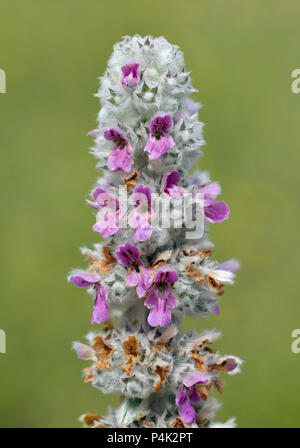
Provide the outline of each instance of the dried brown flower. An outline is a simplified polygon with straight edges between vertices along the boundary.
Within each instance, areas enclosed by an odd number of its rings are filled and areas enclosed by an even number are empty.
[[[166,250],[165,252],[159,253],[152,264],[152,268],[155,269],[162,266],[163,265],[171,258],[172,254],[173,253],[169,250]]]
[[[84,383],[87,383],[93,381],[94,377],[94,374],[92,372],[92,367],[86,367],[88,368],[84,368],[83,373],[84,371]]]
[[[124,183],[126,186],[127,191],[128,191],[135,187],[136,184],[138,180],[138,173],[137,171],[133,171],[135,172],[129,174],[128,176],[123,179]]]
[[[171,427],[176,428],[185,428],[186,426],[182,419],[178,417],[177,416],[175,420],[172,424]]]
[[[130,376],[132,372],[134,362],[140,362],[140,355],[138,350],[139,348],[139,342],[137,338],[133,335],[129,336],[127,340],[123,342],[122,346],[125,352],[124,357],[124,359],[129,361],[127,363],[121,366],[122,371],[126,372],[128,376]]]
[[[112,355],[114,351],[114,349],[108,344],[107,344],[101,336],[97,336],[95,337],[94,338],[94,342],[93,347],[96,352],[96,356],[98,360],[98,361],[95,365],[97,369],[101,370],[102,368],[111,369],[111,365],[108,361]]]
[[[91,426],[93,425],[95,421],[97,421],[102,417],[98,414],[94,413],[87,413],[81,417],[83,422],[86,426]]]
[[[158,375],[159,379],[159,380],[154,383],[153,393],[154,392],[156,392],[160,390],[162,386],[162,384],[166,381],[168,372],[169,372],[169,366],[163,366],[157,365],[155,369],[155,373]]]

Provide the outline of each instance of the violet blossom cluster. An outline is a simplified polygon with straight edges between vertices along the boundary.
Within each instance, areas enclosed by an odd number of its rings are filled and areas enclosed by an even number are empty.
[[[221,264],[212,259],[213,244],[208,240],[208,224],[221,222],[229,218],[230,210],[226,202],[217,200],[221,192],[220,184],[211,181],[207,172],[195,170],[191,176],[189,170],[202,154],[201,148],[204,143],[202,132],[203,124],[198,121],[199,105],[189,97],[195,91],[185,68],[182,51],[162,38],[127,36],[115,46],[98,92],[102,107],[98,116],[98,127],[88,133],[94,140],[92,151],[99,161],[97,167],[103,171],[86,202],[98,215],[92,230],[98,233],[101,241],[91,249],[82,248],[82,253],[89,263],[87,270],[77,269],[70,272],[69,279],[76,287],[86,288],[92,297],[91,324],[101,325],[87,335],[87,345],[76,341],[73,346],[80,358],[92,363],[84,369],[84,382],[90,382],[104,393],[118,393],[124,398],[118,410],[111,409],[105,418],[93,412],[80,417],[86,427],[217,427],[222,425],[213,421],[220,404],[208,395],[213,388],[222,393],[224,385],[223,374],[232,375],[239,372],[241,361],[233,356],[222,357],[216,350],[210,347],[220,335],[215,332],[205,331],[198,336],[191,330],[185,334],[179,329],[183,316],[205,317],[210,313],[220,314],[219,300],[226,284],[233,284],[239,265],[233,258]],[[152,226],[153,205],[152,197],[153,193],[161,195],[163,199],[184,197],[191,193],[202,199],[205,230],[199,239],[188,239],[184,228]],[[122,227],[119,222],[127,212],[118,199],[117,191],[120,186],[125,186],[131,203],[128,227]],[[224,426],[235,426],[232,418]]]

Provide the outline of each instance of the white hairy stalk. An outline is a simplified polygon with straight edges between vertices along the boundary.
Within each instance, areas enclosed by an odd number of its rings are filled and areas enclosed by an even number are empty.
[[[94,413],[82,415],[84,426],[117,428],[126,427],[222,427],[213,421],[220,404],[208,394],[215,388],[222,393],[224,384],[223,374],[233,375],[239,372],[240,360],[233,356],[221,356],[213,346],[220,333],[208,330],[198,334],[191,330],[184,334],[179,328],[183,316],[204,317],[209,313],[219,313],[218,303],[225,284],[232,284],[239,265],[235,259],[220,264],[212,258],[213,244],[207,240],[208,222],[217,223],[229,218],[229,208],[225,202],[215,200],[221,192],[219,184],[211,181],[207,172],[197,171],[190,175],[189,170],[202,154],[201,148],[204,144],[202,133],[203,123],[198,121],[199,105],[189,97],[195,91],[185,67],[182,51],[162,38],[143,37],[127,37],[115,46],[106,71],[101,80],[98,95],[102,106],[98,116],[98,127],[89,133],[94,139],[93,153],[99,161],[97,166],[102,172],[87,203],[96,211],[96,222],[92,229],[104,238],[91,249],[83,248],[82,253],[89,263],[87,270],[73,270],[68,278],[77,286],[87,288],[93,299],[92,322],[96,328],[86,336],[87,344],[75,342],[74,347],[79,357],[90,362],[84,370],[84,380],[107,394],[121,394],[122,402],[118,409],[110,409],[106,418]],[[166,213],[166,204],[173,217],[165,226],[160,225],[159,213],[154,200],[156,196],[160,198]],[[202,225],[193,233],[187,224],[185,212],[188,207],[192,217],[200,215]],[[224,426],[235,426],[232,418]],[[125,191],[126,203],[121,199]]]

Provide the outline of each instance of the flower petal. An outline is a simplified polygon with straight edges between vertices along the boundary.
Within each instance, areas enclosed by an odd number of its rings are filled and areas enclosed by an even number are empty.
[[[69,276],[69,281],[70,281],[76,286],[84,288],[91,286],[99,282],[101,278],[97,275],[90,272],[83,271],[79,270],[73,275]]]
[[[137,227],[134,232],[133,238],[133,242],[139,242],[148,240],[151,237],[152,233],[152,228],[150,227]]]
[[[177,194],[184,197],[185,191],[186,190],[182,187],[178,187],[177,185],[180,179],[180,175],[179,175],[178,171],[172,171],[166,174],[165,174],[162,180],[162,186],[161,190],[166,193],[170,196],[173,196]]]
[[[178,390],[177,394],[176,395],[176,404],[177,406],[183,403],[187,396],[187,389],[182,385],[181,385]]]
[[[127,285],[130,286],[137,286],[139,282],[140,276],[140,274],[133,268],[129,273],[127,277]]]
[[[221,189],[220,185],[216,182],[213,182],[199,189],[198,192],[202,194],[204,198],[204,206],[206,207],[212,204],[215,200],[217,196],[221,193]]]
[[[76,352],[77,356],[81,359],[85,360],[89,360],[93,358],[95,355],[95,351],[90,347],[85,344],[83,344],[79,342],[74,342],[72,346],[72,347]]]
[[[166,304],[165,300],[159,297],[156,304],[155,308],[153,308],[150,312],[148,316],[148,322],[150,326],[157,327],[155,326],[167,327],[171,323],[172,317],[171,311],[169,309]]]
[[[100,194],[105,193],[107,193],[106,190],[103,189],[99,187],[97,188],[93,191],[92,195],[95,201],[96,199],[97,201],[97,198]]]
[[[186,387],[190,387],[196,384],[200,384],[203,385],[208,383],[210,379],[210,377],[207,373],[203,372],[195,372],[188,374],[183,377],[183,383]]]
[[[174,295],[172,293],[170,287],[169,287],[165,290],[164,295],[164,299],[166,303],[166,305],[170,308],[174,308],[178,306],[178,302]]]
[[[119,171],[130,172],[132,164],[132,159],[128,145],[127,145],[123,148],[116,148],[110,151],[109,156],[108,163],[108,167],[110,171],[114,172]]]
[[[162,190],[164,191],[169,188],[175,185],[177,185],[180,179],[180,176],[178,172],[178,171],[175,171],[175,170],[168,173],[163,176],[162,185]]]
[[[148,202],[148,206],[150,209],[152,197],[152,191],[150,187],[147,187],[143,185],[140,185],[136,187],[133,193],[133,201],[135,205],[139,204],[143,204]]]
[[[221,314],[220,313],[220,310],[218,305],[215,305],[215,306],[212,311],[214,313],[217,315]]]
[[[163,282],[170,283],[174,283],[178,281],[178,276],[176,272],[176,271],[173,270],[165,266],[166,267],[161,268],[156,274],[154,280],[155,283]]]
[[[128,266],[138,261],[140,257],[140,253],[138,249],[135,246],[128,242],[126,242],[122,247],[121,245],[116,253],[116,256],[119,262],[125,266]]]
[[[145,305],[147,308],[151,308],[156,307],[159,296],[159,292],[156,286],[155,285],[149,295],[145,301]]]
[[[99,133],[99,130],[98,129],[94,129],[90,131],[89,130],[88,135],[94,138],[98,138],[97,137]]]
[[[220,202],[215,202],[210,205],[204,209],[205,218],[210,222],[214,223],[217,222],[221,222],[225,220],[229,217],[230,210],[226,202],[222,201],[218,201]]]
[[[201,401],[201,397],[199,393],[197,391],[195,387],[190,387],[192,388],[189,388],[188,396],[189,396],[190,401],[197,402]]]
[[[139,63],[133,62],[134,63],[129,63],[121,67],[123,77],[122,78],[122,85],[125,86],[132,87],[137,85],[139,81],[139,75],[138,73]]]
[[[143,151],[147,151],[149,154],[149,158],[150,160],[154,160],[158,158],[167,152],[171,148],[175,145],[174,141],[172,137],[166,134],[167,135],[162,135],[159,139],[152,135],[151,134],[148,141]]]
[[[139,297],[139,298],[144,297],[149,288],[151,287],[153,274],[152,275],[152,270],[142,265],[140,265],[139,282],[138,286],[137,287],[137,293]]]
[[[192,424],[195,422],[196,418],[196,414],[195,410],[191,404],[188,398],[179,406],[179,412],[180,416],[184,422],[188,424]]]
[[[215,268],[218,270],[223,270],[228,271],[234,274],[235,274],[240,267],[240,263],[236,260],[235,259],[231,259],[227,261],[217,266],[219,267]]]
[[[104,131],[104,136],[106,140],[110,141],[119,142],[123,141],[127,142],[127,141],[123,134],[117,129],[113,128],[109,128]]]
[[[105,238],[114,234],[118,232],[119,228],[118,215],[116,212],[109,210],[100,210],[97,215],[97,221],[95,225],[94,223],[93,230],[97,232],[98,232]]]
[[[110,310],[106,302],[107,297],[108,293],[107,289],[104,287],[100,287],[97,292],[95,301],[91,320],[91,324],[96,323],[100,324],[104,322],[109,319],[110,315]]]
[[[187,98],[184,103],[184,105],[186,112],[189,116],[192,116],[198,112],[202,104],[194,102],[192,99],[188,98]]]
[[[172,126],[172,120],[171,115],[168,114],[164,115],[159,115],[154,118],[151,122],[150,127],[149,127],[152,133],[163,133],[170,129]]]

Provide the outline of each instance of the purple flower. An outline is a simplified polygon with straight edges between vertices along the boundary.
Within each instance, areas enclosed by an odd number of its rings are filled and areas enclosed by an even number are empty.
[[[220,314],[220,310],[218,305],[215,305],[215,306],[212,311],[214,313],[218,316]]]
[[[127,266],[127,267],[135,264],[139,261],[140,257],[140,253],[138,249],[133,245],[128,242],[127,242],[122,246],[120,246],[118,251],[116,252],[116,256],[118,260],[123,266]]]
[[[223,270],[236,274],[237,270],[240,268],[240,265],[238,261],[234,259],[231,259],[217,266],[216,270]]]
[[[183,379],[182,384],[179,389],[176,396],[176,403],[179,408],[179,412],[180,416],[185,423],[189,424],[193,424],[196,420],[196,411],[190,402],[198,402],[201,400],[201,396],[197,391],[195,385],[204,385],[208,383],[210,379],[209,375],[204,372],[195,372],[186,375]]]
[[[140,78],[138,73],[139,63],[133,62],[125,65],[121,67],[122,73],[122,85],[131,87],[136,86],[139,82]]]
[[[199,189],[197,192],[203,194],[204,213],[206,220],[213,223],[217,222],[221,222],[227,219],[229,215],[230,210],[226,202],[222,201],[215,201],[216,197],[221,193],[221,189],[218,183],[214,182]]]
[[[104,136],[106,140],[112,141],[115,143],[115,147],[110,151],[108,162],[108,167],[111,172],[120,171],[130,172],[132,164],[131,149],[130,145],[124,136],[121,132],[114,128],[110,128],[104,132]]]
[[[168,173],[163,176],[162,185],[162,191],[166,193],[170,196],[173,197],[171,196],[177,195],[184,196],[186,190],[182,187],[178,187],[178,183],[180,179],[180,175],[177,171],[173,171]]]
[[[91,320],[91,324],[96,323],[100,324],[108,320],[110,316],[110,310],[108,306],[106,300],[107,302],[108,291],[106,286],[101,286],[99,285],[96,289],[96,296],[95,298],[93,311]]]
[[[90,347],[86,345],[79,342],[74,342],[72,347],[76,352],[77,356],[81,359],[85,360],[89,360],[95,357],[95,351]]]
[[[152,190],[148,187],[142,185],[137,186],[133,193],[133,197],[132,197],[134,205],[137,205],[136,209],[132,213],[128,221],[130,226],[135,229],[133,237],[133,242],[141,241],[145,241],[150,238],[152,233],[152,229],[149,222],[151,215],[151,198]]]
[[[175,145],[174,141],[172,137],[166,133],[172,126],[172,120],[171,116],[167,114],[168,115],[159,115],[154,118],[151,123],[150,126],[151,135],[144,149],[145,151],[149,152],[149,159],[153,160],[158,158],[164,154],[171,148]]]
[[[178,304],[178,302],[171,291],[171,284],[175,283],[178,279],[177,273],[174,270],[164,267],[157,272],[154,278],[154,284],[150,293],[145,302],[146,307],[151,310],[148,317],[148,323],[153,327],[161,326],[162,327],[167,327],[171,323],[172,317],[170,309],[175,308]]]
[[[74,272],[74,274],[69,276],[69,281],[71,281],[74,285],[78,287],[85,288],[98,284],[100,281],[100,276],[97,275],[90,272],[88,272],[81,270],[77,270],[79,271]]]
[[[105,238],[114,234],[118,232],[119,228],[119,219],[124,214],[123,210],[119,206],[119,201],[112,195],[102,188],[98,187],[93,193],[93,197],[95,201],[87,201],[88,204],[98,211],[97,216],[97,223],[93,226],[93,230],[100,233]]]
[[[196,114],[199,110],[201,106],[200,104],[193,101],[193,100],[189,98],[185,100],[182,106],[182,110],[181,108],[176,115],[176,121],[181,120],[179,119],[185,118],[187,119],[192,116]]]
[[[214,371],[226,373],[230,375],[231,375],[235,374],[239,372],[239,366],[241,362],[238,358],[234,357],[223,357],[218,360],[218,361],[208,364],[209,369],[216,370]]]
[[[221,278],[223,279],[223,282],[229,283],[231,282],[232,283],[234,278],[237,271],[240,267],[240,265],[238,261],[234,259],[231,259],[219,265],[215,268],[215,273],[219,275],[222,274],[222,276],[223,277],[218,277],[219,281],[221,281],[222,282]],[[215,306],[212,311],[217,315],[221,314],[220,313],[219,305],[215,305]],[[218,274],[218,271],[226,271],[224,272],[219,272]],[[229,277],[228,275],[229,272]]]
[[[116,253],[116,257],[120,263],[129,268],[129,272],[127,278],[127,282],[128,286],[136,286],[137,293],[139,298],[144,297],[147,291],[151,287],[152,281],[152,270],[148,268],[141,262],[140,257],[140,252],[135,246],[128,242],[126,242],[125,245],[121,246]]]
[[[89,130],[88,135],[94,138],[98,138],[97,137],[99,133],[99,130],[98,129],[94,129],[90,131]]]
[[[109,319],[110,312],[109,308],[106,302],[108,294],[107,286],[101,284],[99,275],[88,272],[79,270],[69,277],[69,279],[73,284],[77,286],[86,288],[92,286],[94,286],[96,293],[96,295],[94,303],[94,307],[92,315],[91,323],[102,323]]]
[[[187,116],[192,116],[198,112],[201,106],[200,104],[193,101],[193,100],[189,98],[187,99],[186,99],[184,104],[186,113],[189,115]]]
[[[234,359],[230,361],[226,364],[226,368],[228,372],[233,372],[231,371],[235,370],[238,365],[238,364]]]

